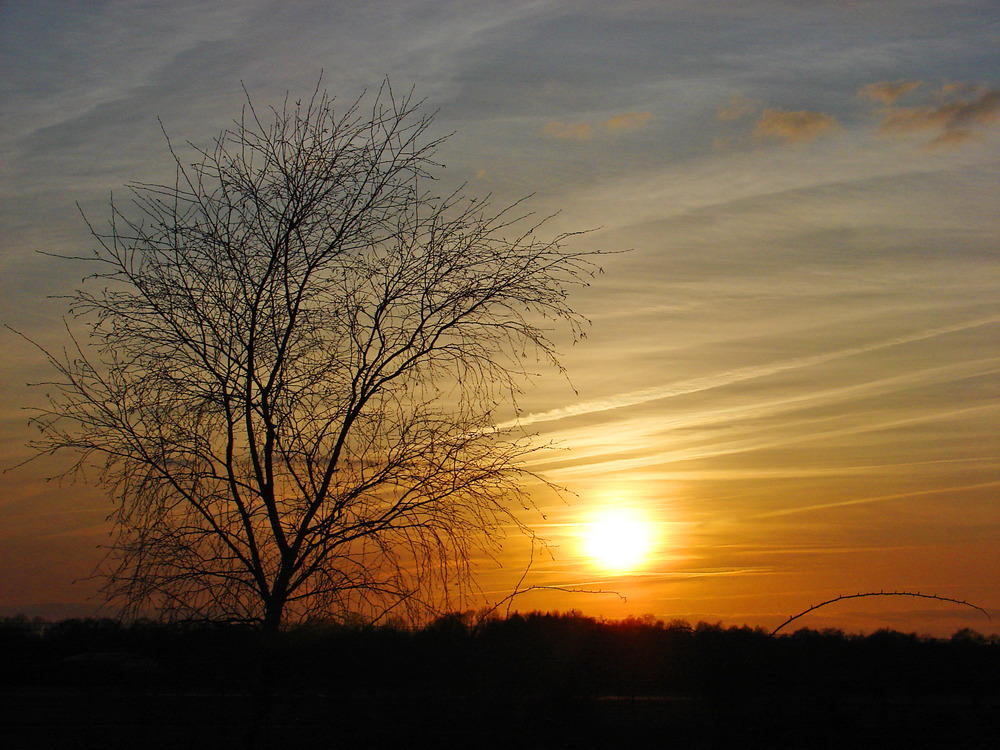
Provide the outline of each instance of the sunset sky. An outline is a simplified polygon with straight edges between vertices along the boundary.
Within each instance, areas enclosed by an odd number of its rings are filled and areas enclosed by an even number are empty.
[[[56,350],[65,342],[63,293],[80,282],[81,267],[36,252],[76,254],[92,242],[74,203],[96,222],[106,218],[108,196],[126,183],[169,180],[173,170],[159,122],[176,142],[206,143],[240,113],[244,84],[258,103],[311,94],[322,69],[324,87],[347,102],[389,77],[394,89],[414,89],[436,115],[435,134],[455,133],[439,151],[444,183],[506,204],[527,195],[552,232],[590,229],[573,248],[631,251],[602,258],[604,273],[572,300],[592,323],[586,341],[562,346],[569,379],[549,371],[524,394],[522,425],[558,447],[538,455],[530,468],[569,490],[562,499],[540,490],[525,522],[546,539],[522,585],[619,592],[614,594],[537,590],[515,600],[517,609],[570,609],[612,618],[629,614],[774,627],[789,615],[836,595],[883,590],[918,591],[973,602],[993,614],[920,599],[866,599],[824,608],[801,624],[869,632],[881,626],[944,636],[961,627],[1000,631],[1000,6],[995,0],[570,0],[111,2],[34,1],[0,4],[0,322]],[[93,611],[94,581],[81,581],[99,560],[109,507],[94,487],[43,480],[65,463],[45,461],[0,476],[0,614],[80,615]],[[0,333],[0,468],[28,458],[26,406],[40,403],[45,391],[24,386],[48,376],[44,358],[8,330]],[[596,563],[589,524],[611,509],[626,509],[647,533],[649,550],[625,572]],[[530,554],[525,540],[511,540],[498,559],[480,565],[484,601],[498,601],[516,585]]]

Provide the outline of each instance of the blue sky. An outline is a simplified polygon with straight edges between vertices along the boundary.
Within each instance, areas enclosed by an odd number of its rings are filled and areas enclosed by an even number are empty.
[[[157,117],[175,142],[205,143],[240,112],[244,83],[258,103],[309,94],[323,70],[323,85],[347,103],[388,76],[396,89],[414,89],[437,114],[435,132],[455,133],[441,149],[443,189],[461,184],[502,204],[528,195],[553,232],[592,229],[577,246],[631,252],[606,256],[603,275],[575,298],[575,307],[594,322],[585,342],[564,348],[569,381],[549,372],[522,399],[526,425],[562,448],[538,457],[536,468],[577,494],[566,502],[539,492],[544,518],[524,519],[552,541],[552,556],[536,555],[532,584],[617,589],[629,598],[530,594],[520,606],[776,624],[791,612],[837,594],[908,587],[1000,608],[1000,376],[1000,6],[972,1],[466,2],[3,3],[0,13],[0,320],[51,347],[63,340],[59,294],[78,283],[81,269],[33,251],[79,253],[90,241],[75,205],[102,221],[109,194],[129,182],[168,179],[171,165]],[[44,463],[4,474],[0,512],[0,610],[79,603],[93,588],[72,582],[96,563],[107,508],[93,487],[46,485]],[[608,575],[587,562],[578,542],[589,512],[604,505],[634,505],[659,531],[657,550],[637,575]],[[45,378],[45,360],[11,334],[4,334],[0,423],[4,466],[25,458],[25,406],[40,398],[23,383]],[[925,631],[990,626],[952,607],[869,600],[827,615],[829,624],[857,629],[881,624]],[[515,540],[481,578],[489,598],[516,582],[526,550]]]

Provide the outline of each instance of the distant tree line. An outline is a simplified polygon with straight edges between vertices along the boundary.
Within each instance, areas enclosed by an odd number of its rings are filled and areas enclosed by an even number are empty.
[[[276,642],[277,688],[273,720],[265,729],[267,746],[296,748],[434,746],[491,748],[661,746],[666,736],[678,747],[896,747],[900,741],[944,747],[992,748],[1000,723],[1000,637],[963,629],[947,640],[883,630],[866,635],[806,629],[775,637],[758,628],[657,621],[650,616],[605,622],[573,612],[513,614],[502,619],[468,612],[447,614],[420,628],[397,622],[370,624],[359,618],[315,620],[282,630]],[[52,746],[71,745],[82,734],[99,739],[102,747],[194,748],[233,746],[251,718],[246,692],[254,681],[259,630],[250,626],[83,619],[46,623],[21,617],[0,621],[0,695],[10,710],[0,720],[0,738],[8,747],[42,738]]]
[[[678,621],[666,623],[649,616],[608,621],[571,613],[532,613],[479,619],[474,612],[450,613],[416,629],[399,622],[371,625],[359,619],[310,621],[283,631],[278,645],[283,683],[329,690],[344,686],[364,690],[426,689],[571,696],[740,693],[749,690],[784,690],[1000,694],[1000,637],[965,629],[944,640],[887,630],[864,635],[804,628],[772,639],[764,629]],[[247,626],[96,619],[73,619],[51,623],[18,617],[0,619],[0,678],[8,683],[53,678],[119,679],[130,670],[146,678],[241,683],[250,675],[257,632]]]

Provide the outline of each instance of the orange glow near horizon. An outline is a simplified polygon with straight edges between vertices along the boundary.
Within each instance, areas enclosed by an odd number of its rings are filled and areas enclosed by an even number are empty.
[[[424,194],[484,217],[505,208],[496,236],[561,247],[595,276],[567,285],[572,322],[515,309],[550,342],[543,353],[493,328],[448,344],[456,359],[497,356],[497,370],[454,371],[484,401],[460,401],[444,360],[426,362],[412,404],[479,425],[482,417],[523,448],[518,465],[501,480],[522,483],[512,494],[457,508],[456,546],[441,550],[443,567],[405,573],[426,591],[404,592],[393,617],[423,600],[462,611],[572,611],[609,620],[631,616],[773,628],[795,613],[838,596],[881,591],[924,592],[948,599],[864,597],[821,608],[793,625],[854,633],[886,628],[947,638],[962,628],[1000,632],[1000,167],[1000,2],[911,3],[908,13],[890,13],[879,3],[747,3],[732,17],[697,3],[496,3],[382,3],[377,14],[316,10],[321,5],[224,2],[211,14],[192,14],[185,4],[96,4],[84,13],[54,13],[46,3],[3,5],[4,127],[0,129],[0,324],[0,615],[62,619],[115,613],[100,607],[98,568],[115,536],[109,516],[116,508],[92,470],[65,473],[81,455],[37,455],[27,445],[40,436],[29,420],[59,377],[44,351],[75,357],[69,330],[87,347],[86,320],[65,317],[71,290],[104,291],[82,261],[100,248],[81,212],[103,233],[111,196],[130,184],[175,185],[176,165],[157,118],[186,166],[254,99],[261,111],[325,88],[344,106],[388,83],[429,119],[412,146],[440,163],[412,185],[417,194],[373,217],[385,249],[397,247],[401,231],[424,226],[413,241],[451,242],[452,230],[406,213]],[[349,314],[330,306],[330,357],[356,351]],[[405,545],[389,550],[385,571],[369,570],[378,582],[410,554]],[[332,394],[309,417],[334,416],[350,393]],[[352,577],[343,607],[381,618],[377,604],[356,604]],[[452,278],[455,300],[470,278]],[[376,240],[359,235],[358,254]],[[139,217],[123,197],[122,214]]]

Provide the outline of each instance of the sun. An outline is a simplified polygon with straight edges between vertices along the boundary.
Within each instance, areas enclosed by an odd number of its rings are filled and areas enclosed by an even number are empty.
[[[629,572],[643,567],[648,561],[648,556],[654,542],[651,524],[637,512],[627,509],[610,509],[596,513],[585,526],[583,536],[583,550],[596,566],[611,572]]]

